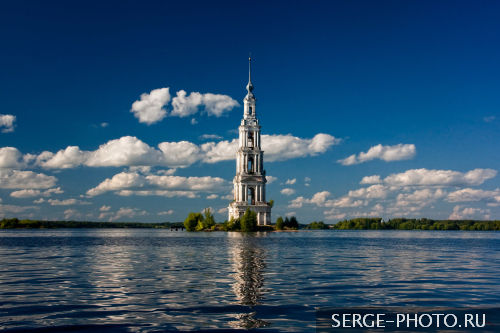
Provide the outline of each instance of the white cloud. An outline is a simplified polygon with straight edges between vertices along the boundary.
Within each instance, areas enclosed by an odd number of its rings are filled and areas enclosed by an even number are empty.
[[[86,162],[90,155],[90,152],[85,152],[80,150],[79,146],[68,146],[65,150],[60,150],[55,154],[47,151],[43,152],[39,155],[37,159],[37,163],[41,166],[45,168],[55,168],[60,169],[73,168],[81,165]]]
[[[270,176],[266,175],[266,179],[268,184],[270,184],[274,182],[279,178],[272,176]]]
[[[87,191],[87,195],[94,196],[102,194],[106,192],[112,191],[116,191],[124,189],[133,188],[139,188],[143,186],[146,182],[145,178],[141,175],[135,172],[122,172],[115,175],[111,178],[107,178],[96,187],[91,189]]]
[[[485,116],[484,118],[483,116],[483,121],[488,123],[493,122],[496,118],[496,116]]]
[[[438,199],[440,199],[446,196],[446,192],[439,188],[434,190],[434,189],[425,188],[423,189],[418,189],[410,193],[398,193],[396,201],[395,206],[400,207],[404,207],[413,206],[420,209],[434,202]]]
[[[380,144],[371,147],[367,152],[360,152],[356,157],[356,154],[350,156],[344,159],[339,160],[338,162],[344,165],[350,165],[363,163],[375,159],[379,159],[383,160],[387,162],[394,161],[405,160],[410,159],[414,157],[416,153],[416,148],[414,144],[399,144],[391,146],[384,146]]]
[[[100,207],[99,211],[104,212],[110,211],[111,210],[111,206],[108,206],[104,205]]]
[[[86,165],[95,167],[104,166],[117,166],[164,165],[163,154],[135,137],[129,136],[125,136],[118,139],[112,140],[100,146],[99,149],[91,153],[89,157],[86,161]]]
[[[173,98],[172,103],[173,110],[170,114],[171,116],[184,117],[190,116],[196,114],[201,106],[203,106],[206,113],[210,116],[214,116],[219,117],[240,104],[237,101],[226,95],[208,93],[202,94],[198,92],[191,92],[188,96],[185,90],[181,90],[176,93],[176,97]]]
[[[45,201],[45,199],[44,198],[40,198],[38,199],[33,201],[33,203],[38,204],[44,203]]]
[[[341,140],[327,134],[320,133],[316,135],[311,139],[304,139],[292,136],[293,135],[262,135],[262,147],[265,152],[265,161],[282,161],[294,158],[313,156],[326,152],[331,146],[339,144]]]
[[[296,183],[296,178],[292,178],[294,179],[287,179],[285,183],[287,185],[292,185]]]
[[[219,208],[221,209],[217,210],[217,213],[222,214],[223,214],[227,213],[227,207],[222,207],[224,208]]]
[[[162,164],[167,165],[171,167],[185,167],[195,163],[196,162],[201,159],[200,149],[197,145],[187,141],[181,141],[179,142],[163,142],[158,145],[159,148],[163,154],[162,159],[163,159]]]
[[[361,183],[366,184],[378,182],[393,186],[475,186],[480,185],[487,180],[495,177],[498,171],[491,169],[476,169],[463,173],[458,171],[448,170],[430,170],[423,168],[421,169],[414,169],[408,170],[402,173],[392,174],[381,180],[380,176],[376,175],[362,178]]]
[[[448,218],[448,219],[452,220],[471,219],[485,219],[485,220],[490,218],[490,211],[488,210],[478,208],[464,207],[458,205],[454,207],[452,212]]]
[[[135,208],[126,207],[122,207],[109,219],[112,221],[119,220],[125,218],[127,219],[131,219],[137,216],[143,216],[147,214],[147,212],[146,211]]]
[[[31,171],[25,171],[4,169],[0,169],[0,188],[7,189],[45,189],[54,187],[56,183],[57,179],[53,176],[49,176],[42,173],[35,173]]]
[[[381,185],[373,185],[368,187],[355,190],[352,190],[348,192],[348,196],[351,197],[367,199],[381,199],[386,198],[388,193],[388,189],[385,186]]]
[[[305,204],[314,204],[318,206],[323,206],[326,201],[327,197],[331,195],[330,192],[326,191],[321,191],[323,192],[318,192],[313,195],[311,199],[308,199],[301,196],[294,199],[290,201],[289,208],[300,208]]]
[[[143,175],[136,172],[122,172],[115,175],[111,178],[107,178],[97,186],[87,191],[87,196],[94,196],[109,192],[118,192],[117,194],[126,196],[131,195],[151,195],[174,196],[181,196],[194,197],[196,192],[205,192],[220,191],[226,188],[229,183],[224,179],[217,177],[187,177],[159,174],[151,174]]]
[[[39,209],[39,207],[33,206],[28,206],[8,205],[0,204],[0,217],[5,217],[9,216],[6,214],[17,214],[25,212],[25,211]]]
[[[342,213],[337,210],[339,209],[333,208],[332,209],[325,211],[324,210],[325,219],[328,220],[340,220],[345,218],[346,217],[346,213]]]
[[[209,116],[214,115],[212,116],[220,117],[226,112],[231,110],[235,107],[239,106],[239,103],[237,101],[226,95],[206,93],[203,97],[202,101],[205,107],[205,110]]]
[[[134,116],[139,119],[139,122],[148,124],[149,125],[161,121],[167,114],[167,113],[164,107],[167,105],[171,98],[168,87],[166,88],[161,88],[152,90],[149,94],[144,93],[140,96],[140,100],[136,101],[132,104],[131,112],[134,113]]]
[[[466,188],[449,193],[447,197],[447,201],[452,202],[471,202],[484,201],[488,202],[488,206],[495,206],[500,205],[500,188],[492,191],[477,189]]]
[[[199,92],[193,92],[188,95],[185,90],[181,90],[176,93],[177,96],[172,99],[172,104],[173,109],[170,115],[180,117],[186,117],[197,113],[199,107],[202,103],[203,97]]]
[[[192,124],[190,125],[194,125],[198,124],[198,121],[194,118],[192,118],[190,122]]]
[[[400,186],[425,185],[450,186],[479,185],[483,183],[483,182],[496,176],[497,171],[492,169],[475,169],[464,173],[451,170],[439,170],[417,169],[412,169],[402,173],[390,175],[384,179],[384,183],[391,185]]]
[[[174,210],[170,209],[170,210],[158,212],[157,214],[161,216],[172,215],[174,212]]]
[[[221,199],[229,200],[233,200],[234,198],[234,194],[232,193],[230,194],[228,194],[224,196],[221,196]]]
[[[180,191],[174,190],[176,191],[166,190],[120,190],[114,193],[117,195],[126,197],[133,196],[158,196],[170,198],[176,197],[197,198],[198,196],[196,192],[188,191]]]
[[[3,133],[7,133],[12,132],[14,131],[16,116],[8,114],[0,114],[0,131]]]
[[[219,196],[216,194],[211,194],[207,196],[206,199],[210,200],[217,199]]]
[[[73,209],[68,209],[64,211],[64,219],[67,220],[75,218],[77,218],[81,217],[81,215],[77,210]]]
[[[281,190],[280,193],[284,195],[289,196],[295,194],[295,190],[290,188],[285,188]]]
[[[223,137],[219,135],[213,134],[204,134],[200,136],[200,139],[205,140],[219,140],[223,139]]]
[[[82,201],[72,198],[70,199],[61,200],[57,199],[49,199],[48,202],[53,206],[66,206],[80,204],[78,205],[82,205],[91,204],[88,202]]]
[[[35,159],[37,165],[50,169],[61,169],[77,167],[83,165],[91,167],[147,166],[187,167],[199,161],[206,163],[215,163],[228,160],[234,160],[238,146],[237,138],[231,141],[208,142],[198,145],[187,141],[171,142],[163,142],[158,145],[158,149],[150,146],[134,136],[125,136],[118,139],[111,140],[101,145],[94,151],[83,151],[77,146],[70,146],[55,153],[45,151],[36,156],[28,154],[23,156],[15,147],[5,147],[0,150],[0,167],[20,167],[24,165],[30,160]],[[263,147],[266,161],[281,161],[292,158],[314,156],[325,151],[333,144],[337,144],[340,140],[326,134],[317,134],[313,139],[303,139],[289,135],[263,135]]]
[[[105,122],[103,122],[99,125],[103,128],[105,128],[109,126],[109,123]]]
[[[22,168],[25,164],[22,153],[16,148],[14,147],[4,147],[0,148],[0,168]]]
[[[47,197],[51,195],[52,194],[59,194],[63,193],[63,192],[59,186],[58,188],[54,188],[43,191],[42,191],[35,189],[26,189],[15,191],[10,194],[10,196],[17,198],[27,198],[41,196]]]
[[[367,176],[363,177],[360,183],[361,184],[376,184],[381,183],[381,180],[379,175],[374,175],[372,176]]]

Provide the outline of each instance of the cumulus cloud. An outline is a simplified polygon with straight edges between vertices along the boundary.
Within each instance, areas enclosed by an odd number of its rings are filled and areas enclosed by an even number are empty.
[[[82,205],[86,205],[91,203],[83,201],[82,201],[72,198],[70,199],[61,200],[55,199],[49,199],[48,202],[50,205],[55,206],[62,206],[77,205],[75,204]]]
[[[287,185],[292,185],[296,183],[296,178],[292,178],[294,179],[287,179],[285,183]]]
[[[381,183],[381,179],[379,175],[374,175],[372,176],[367,176],[363,177],[360,183],[361,184],[376,184]]]
[[[20,168],[24,167],[25,163],[25,160],[22,153],[16,148],[14,147],[4,147],[0,148],[0,168]]]
[[[483,121],[488,123],[492,122],[497,118],[494,116],[485,116],[484,118],[483,116]]]
[[[172,105],[173,109],[170,116],[186,117],[194,114],[198,112],[198,107],[202,104],[203,96],[198,92],[193,92],[188,95],[185,90],[179,90],[172,101]]]
[[[104,212],[110,211],[111,210],[111,206],[104,205],[100,207],[99,211]]]
[[[17,214],[25,212],[29,210],[32,210],[39,209],[39,207],[33,206],[26,206],[10,205],[0,204],[0,217],[7,217],[9,213],[10,214]]]
[[[174,212],[175,211],[171,209],[166,211],[161,211],[157,213],[158,215],[163,216],[168,215],[172,215]]]
[[[450,170],[431,170],[423,168],[421,169],[414,169],[408,170],[402,173],[392,174],[381,180],[380,176],[376,175],[363,178],[360,183],[367,184],[376,182],[394,186],[475,186],[480,185],[487,180],[495,177],[498,171],[491,169],[475,169],[464,173],[462,172]]]
[[[111,221],[121,220],[125,218],[126,219],[131,219],[137,216],[143,216],[147,214],[147,212],[146,211],[135,208],[125,207],[121,207],[118,211],[113,214],[109,219]]]
[[[178,142],[163,142],[158,145],[159,148],[163,154],[162,159],[162,164],[172,167],[185,167],[193,164],[198,161],[202,158],[201,153],[201,149],[197,145],[187,141],[182,141]]]
[[[148,166],[165,166],[173,168],[189,166],[197,162],[214,163],[235,159],[238,143],[237,139],[214,142],[208,142],[198,145],[188,141],[170,142],[162,142],[158,144],[158,148],[153,147],[133,136],[125,136],[118,139],[113,139],[101,145],[94,151],[85,151],[76,146],[69,146],[55,153],[45,151],[36,156],[28,154],[23,156],[15,147],[5,147],[0,149],[0,167],[19,168],[34,159],[37,165],[47,169],[61,169],[74,168],[82,165],[92,167]],[[314,156],[324,152],[332,146],[340,141],[332,136],[319,133],[311,139],[304,139],[288,135],[263,135],[263,148],[265,152],[265,158],[266,162],[279,161],[301,157]]]
[[[276,181],[279,178],[272,176],[266,175],[266,179],[268,184],[270,184]]]
[[[295,194],[295,190],[291,188],[284,188],[279,192],[282,194],[288,196]]]
[[[217,199],[219,196],[216,194],[211,194],[207,196],[206,199],[210,200]]]
[[[204,134],[200,136],[200,139],[205,140],[219,140],[223,139],[223,137],[219,135],[213,134]]]
[[[31,171],[27,171],[4,169],[0,169],[0,188],[7,189],[46,189],[54,187],[57,181],[56,177],[46,175],[42,173],[36,173]]]
[[[448,219],[452,220],[471,219],[489,219],[490,217],[490,211],[488,210],[478,208],[464,207],[458,205],[454,207],[452,212],[448,218]]]
[[[282,161],[294,158],[313,156],[324,153],[331,147],[340,143],[341,140],[327,134],[320,133],[316,135],[311,139],[304,139],[290,135],[262,135],[262,147],[265,152],[265,157],[266,161]]]
[[[47,151],[42,152],[37,158],[37,163],[41,166],[45,168],[52,168],[63,169],[72,168],[76,167],[85,163],[90,156],[90,152],[85,152],[80,150],[79,146],[69,146],[64,149],[59,151],[55,154]]]
[[[60,187],[56,187],[58,188],[47,189],[49,190],[42,191],[35,189],[26,189],[15,191],[10,194],[10,196],[17,198],[23,198],[40,197],[40,196],[44,197],[48,197],[52,195],[53,194],[60,194],[64,192]]]
[[[414,144],[399,144],[391,146],[386,146],[379,144],[372,147],[366,152],[360,152],[358,155],[354,154],[344,159],[339,160],[337,161],[343,165],[351,165],[363,163],[371,160],[378,159],[383,160],[387,162],[394,161],[405,160],[413,158],[416,154],[416,148]]]
[[[438,199],[442,198],[446,195],[445,191],[439,188],[434,190],[435,189],[424,188],[426,189],[418,189],[412,192],[408,193],[398,193],[396,201],[395,206],[403,207],[414,206],[418,209],[420,209],[432,203]]]
[[[203,103],[205,107],[205,111],[209,116],[213,116],[220,117],[226,112],[231,110],[235,107],[239,106],[238,102],[229,96],[220,94],[207,93],[203,95],[202,103]]]
[[[0,114],[0,130],[2,133],[6,133],[13,132],[15,124],[16,116],[8,114]]]
[[[144,93],[140,96],[140,100],[135,101],[132,105],[131,111],[135,117],[139,119],[139,122],[144,123],[150,125],[160,121],[168,114],[164,107],[167,105],[171,98],[168,86],[167,88],[161,88],[152,90],[149,94]]]
[[[492,191],[478,189],[466,188],[463,189],[459,190],[449,193],[447,197],[447,201],[452,202],[471,202],[484,201],[488,202],[488,206],[495,206],[500,205],[500,188]]]
[[[213,192],[220,191],[228,187],[229,182],[219,177],[185,177],[160,174],[148,174],[144,175],[137,172],[122,172],[115,175],[111,178],[107,178],[97,186],[87,191],[88,196],[96,196],[108,192],[116,192],[117,194],[125,196],[130,195],[151,195],[174,196],[181,196],[194,197],[197,192]]]

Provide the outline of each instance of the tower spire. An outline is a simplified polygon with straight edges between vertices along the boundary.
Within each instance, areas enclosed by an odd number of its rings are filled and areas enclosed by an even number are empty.
[[[251,54],[250,54],[248,59],[249,63],[249,79],[248,83],[246,87],[248,94],[247,96],[252,97],[253,97],[253,93],[252,92],[254,88],[252,83],[251,80]]]
[[[249,60],[248,58],[249,62],[249,84],[251,81],[251,54],[249,54]]]

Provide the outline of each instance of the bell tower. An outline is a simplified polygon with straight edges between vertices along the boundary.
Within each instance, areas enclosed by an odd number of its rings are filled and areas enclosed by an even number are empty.
[[[266,180],[263,165],[263,157],[264,153],[261,149],[261,138],[260,131],[261,127],[256,116],[256,99],[253,93],[254,88],[251,79],[251,58],[249,58],[249,80],[246,87],[247,93],[244,99],[244,114],[239,127],[239,147],[236,153],[236,175],[233,180],[234,188],[234,199],[228,207],[229,219],[236,219],[243,215],[247,208],[257,213],[257,225],[271,225],[271,206],[266,202],[265,189]]]

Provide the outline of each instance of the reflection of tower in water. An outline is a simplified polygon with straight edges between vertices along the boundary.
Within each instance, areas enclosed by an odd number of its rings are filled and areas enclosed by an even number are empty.
[[[260,304],[263,298],[262,293],[262,289],[264,282],[263,271],[265,268],[265,251],[256,244],[260,235],[256,235],[237,233],[229,233],[231,246],[230,247],[234,273],[233,272],[234,283],[232,287],[239,304],[249,307],[249,312],[245,313],[239,314],[236,322],[233,322],[233,326],[247,328],[252,328],[268,326],[267,322],[255,318],[256,314],[253,307]]]

